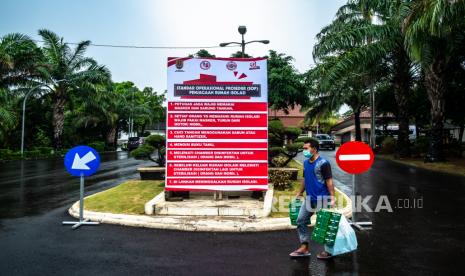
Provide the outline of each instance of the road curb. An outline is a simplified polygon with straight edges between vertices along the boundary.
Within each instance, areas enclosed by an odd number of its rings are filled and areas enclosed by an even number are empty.
[[[295,227],[290,224],[289,218],[264,218],[258,219],[227,216],[229,217],[183,216],[159,216],[137,215],[116,214],[110,213],[97,212],[85,210],[83,218],[104,223],[128,226],[175,230],[186,231],[221,232],[253,232],[270,231],[294,229]],[[71,216],[79,219],[79,202],[75,202],[68,211]]]
[[[273,231],[295,229],[296,227],[291,225],[288,217],[282,218],[253,218],[226,216],[159,216],[139,215],[117,214],[84,210],[83,218],[93,221],[97,221],[103,223],[127,226],[151,228],[172,230],[187,231],[218,232],[258,232]],[[347,207],[337,211],[351,218],[352,203],[349,197],[340,191],[347,201]],[[79,218],[79,200],[68,209],[69,214],[75,218]],[[316,218],[312,217],[312,227]]]

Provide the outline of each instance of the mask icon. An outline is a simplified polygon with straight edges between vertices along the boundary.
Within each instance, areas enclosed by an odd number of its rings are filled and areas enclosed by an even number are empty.
[[[306,150],[303,150],[303,154],[305,158],[311,158],[313,155],[310,151]]]

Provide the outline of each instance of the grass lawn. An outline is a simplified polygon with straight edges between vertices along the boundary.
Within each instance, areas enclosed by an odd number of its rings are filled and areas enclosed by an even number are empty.
[[[144,214],[144,204],[164,190],[164,181],[140,180],[130,180],[110,189],[91,196],[85,199],[85,209],[91,211],[128,214]],[[294,198],[298,188],[299,188],[303,178],[303,166],[296,161],[292,160],[287,166],[299,169],[298,180],[292,182],[292,186],[283,191],[274,190],[274,199],[271,217],[289,217],[288,204]],[[347,204],[339,192],[336,192],[336,197],[338,201],[343,200],[344,207]]]
[[[298,175],[298,179],[304,178],[303,177],[303,165],[299,163],[293,159],[294,160],[292,160],[288,163],[287,167],[291,168],[295,168],[299,169]]]
[[[101,212],[133,214],[144,214],[144,204],[164,190],[164,181],[138,180],[130,180],[110,189],[91,196],[85,199],[85,203],[84,205],[86,210]]]
[[[423,158],[414,158],[396,159],[393,155],[381,154],[377,154],[376,157],[387,159],[403,164],[409,165],[434,171],[442,172],[460,175],[465,176],[465,158],[448,158],[448,162],[429,163],[425,163]]]

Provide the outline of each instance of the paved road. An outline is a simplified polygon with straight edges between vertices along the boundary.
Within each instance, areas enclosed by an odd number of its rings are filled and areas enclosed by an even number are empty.
[[[117,275],[225,275],[347,275],[413,274],[417,275],[442,274],[463,274],[464,269],[461,263],[465,256],[465,203],[465,178],[426,171],[397,164],[390,161],[376,160],[373,169],[356,179],[358,194],[378,196],[387,195],[394,208],[398,199],[423,199],[423,208],[411,209],[395,208],[394,212],[366,213],[362,216],[374,222],[373,230],[357,233],[359,248],[355,253],[344,255],[326,263],[315,259],[316,254],[322,247],[318,245],[313,246],[311,260],[291,261],[286,255],[298,244],[295,231],[283,231],[263,233],[198,233],[122,227],[110,225],[87,227],[74,231],[60,225],[61,220],[69,219],[66,210],[75,198],[75,189],[70,194],[63,190],[63,186],[57,187],[58,200],[48,201],[47,193],[38,198],[25,196],[22,204],[12,204],[13,199],[0,201],[3,214],[9,207],[18,210],[7,214],[10,218],[0,219],[0,275],[95,274],[99,273]],[[1,195],[5,192],[18,200],[16,183],[7,185],[0,183]],[[106,184],[104,180],[93,183],[95,189]],[[122,160],[119,167],[128,168],[127,163],[134,161]],[[350,176],[339,175],[341,184]],[[35,215],[32,206],[37,207],[40,211]],[[16,206],[25,206],[25,211],[20,211]],[[374,207],[377,201],[370,201],[369,206]],[[330,160],[333,153],[324,153]],[[43,208],[50,203],[52,208]],[[67,199],[67,193],[74,196]],[[334,172],[336,177],[342,172]],[[55,176],[52,172],[50,182]],[[128,169],[127,176],[132,175]],[[49,184],[45,179],[42,183]]]
[[[14,161],[0,163],[0,218],[10,218],[41,214],[47,211],[70,204],[78,198],[79,194],[79,180],[75,177],[70,176],[68,172],[65,171],[62,157],[57,159]],[[107,153],[101,154],[101,164],[98,173],[91,177],[86,178],[86,193],[91,194],[118,184],[125,180],[138,177],[135,168],[152,162],[136,160],[132,158],[128,158],[127,152],[117,152],[115,153]]]

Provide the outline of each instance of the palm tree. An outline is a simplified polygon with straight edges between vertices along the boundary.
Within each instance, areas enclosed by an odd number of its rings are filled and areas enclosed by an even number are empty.
[[[400,13],[403,1],[375,1],[351,0],[338,10],[334,21],[317,35],[318,42],[314,49],[314,56],[317,61],[321,61],[326,57],[337,56],[338,60],[327,71],[325,78],[328,83],[337,83],[348,75],[358,71],[358,75],[364,75],[363,81],[366,88],[375,86],[376,82],[383,81],[387,78],[391,82],[398,108],[397,116],[399,123],[399,131],[397,153],[403,157],[409,155],[409,122],[408,99],[413,79],[412,65],[404,46],[404,40],[401,29],[402,19]],[[370,73],[374,67],[378,67],[375,73]]]
[[[405,40],[405,44],[408,49],[411,56],[421,65],[425,80],[425,85],[431,105],[431,145],[426,160],[433,162],[443,160],[443,128],[445,108],[445,95],[447,91],[446,87],[448,80],[448,69],[455,63],[464,62],[456,59],[458,51],[463,51],[463,44],[465,40],[464,30],[465,26],[465,1],[461,0],[452,0],[448,1],[440,0],[414,0],[404,6],[402,15],[405,19],[404,24]]]
[[[113,91],[111,86],[105,85],[98,85],[94,90],[79,97],[77,102],[81,104],[70,113],[73,118],[74,125],[87,129],[96,128],[104,139],[106,148],[115,148],[116,144],[117,127],[122,114],[126,113],[129,111],[126,100],[123,96]]]
[[[36,62],[41,58],[41,51],[29,37],[18,33],[11,33],[13,34],[8,34],[0,38],[0,88],[6,88],[12,85],[18,85],[26,83],[35,73]]]
[[[44,59],[37,69],[41,77],[36,79],[38,83],[42,84],[52,95],[52,119],[54,147],[57,149],[62,149],[62,141],[63,127],[65,118],[64,114],[65,106],[69,99],[71,93],[81,92],[94,89],[96,85],[109,82],[111,77],[110,73],[104,66],[98,65],[94,59],[84,56],[86,50],[91,42],[87,40],[81,42],[73,49],[59,37],[54,33],[48,30],[42,29],[38,31],[43,41],[42,51],[44,56]]]
[[[362,141],[361,132],[361,126],[360,115],[363,108],[367,107],[368,101],[368,93],[364,86],[363,80],[364,75],[347,74],[347,76],[339,78],[337,83],[328,83],[325,77],[329,71],[326,70],[331,70],[339,61],[339,57],[325,57],[323,62],[319,64],[314,68],[307,72],[307,82],[308,93],[310,97],[309,110],[306,115],[306,119],[318,120],[326,117],[334,111],[339,110],[341,106],[345,104],[350,107],[354,117],[355,133],[355,141]]]
[[[14,109],[15,105],[14,101],[15,97],[6,89],[0,88],[0,146],[6,139],[6,138],[10,132],[15,126],[17,122],[17,114]]]
[[[268,100],[269,106],[272,110],[283,110],[286,114],[289,109],[293,109],[297,105],[306,106],[309,99],[305,88],[303,75],[299,74],[292,64],[294,58],[283,53],[278,53],[273,50],[269,50],[268,67],[268,78],[269,96]]]
[[[143,100],[140,106],[143,107],[140,111],[138,115],[139,115],[141,124],[140,133],[143,134],[148,126],[154,123],[163,121],[165,118],[165,110],[162,105],[165,99],[165,94],[159,95],[150,87],[146,87],[141,91],[141,95]]]
[[[12,91],[11,88],[14,88],[19,91],[18,86],[27,85],[35,74],[35,70],[36,62],[41,59],[41,54],[40,50],[28,36],[16,33],[11,33],[0,38],[0,142],[4,144],[8,136],[15,127],[19,117],[17,113],[16,105],[18,101],[18,93]]]

